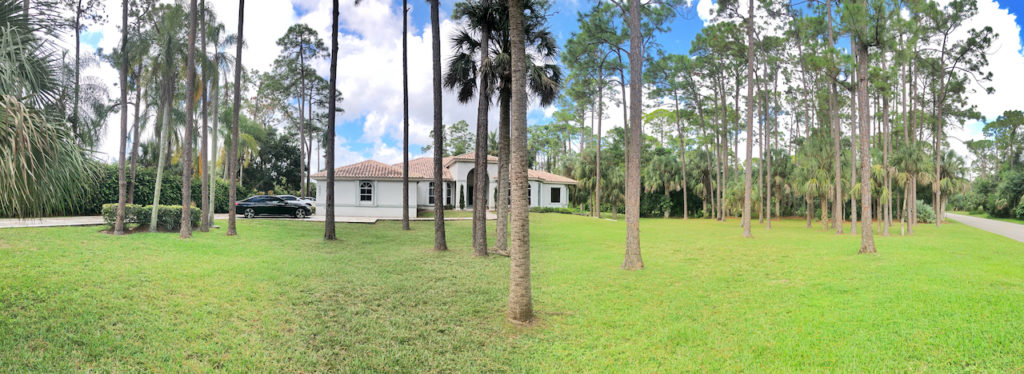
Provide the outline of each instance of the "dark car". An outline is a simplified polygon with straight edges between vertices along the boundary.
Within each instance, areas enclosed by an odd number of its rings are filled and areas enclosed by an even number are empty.
[[[247,218],[252,218],[258,215],[286,215],[298,218],[304,218],[310,215],[312,211],[310,207],[298,202],[292,203],[275,196],[254,196],[241,201],[236,202],[236,211],[240,212]]]

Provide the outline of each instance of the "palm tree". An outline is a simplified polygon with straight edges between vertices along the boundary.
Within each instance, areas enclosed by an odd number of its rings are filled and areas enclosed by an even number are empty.
[[[334,204],[335,197],[334,166],[334,140],[336,120],[336,93],[338,49],[338,35],[339,1],[333,0],[331,47],[331,58],[328,109],[328,122],[326,138],[326,168],[327,172],[326,211],[325,229],[324,240],[336,240],[336,234]]]
[[[44,28],[26,14],[17,0],[0,0],[0,65],[4,67],[0,73],[0,153],[0,185],[0,215],[18,217],[35,217],[74,210],[88,192],[80,181],[93,177],[96,170],[86,154],[76,144],[72,135],[61,126],[47,118],[42,108],[55,102],[59,89],[56,78],[57,61],[53,58],[55,46],[42,35]]]
[[[121,105],[121,117],[118,171],[118,205],[116,213],[114,232],[115,235],[123,235],[124,231],[124,223],[127,186],[126,179],[125,165],[127,130],[127,93],[128,89],[127,84],[128,57],[127,53],[128,29],[128,0],[122,0],[122,47],[120,77]]]
[[[213,68],[210,80],[213,86],[212,99],[213,108],[211,150],[212,162],[211,171],[215,171],[219,154],[218,146],[220,145],[218,137],[219,133],[218,129],[220,114],[220,88],[219,79],[221,72],[229,71],[232,60],[225,50],[236,42],[235,34],[222,37],[225,33],[225,26],[221,23],[216,23],[207,36],[216,48],[213,55]],[[209,222],[214,222],[216,202],[216,193],[215,172],[211,172],[209,176],[210,180],[209,210]],[[224,85],[228,85],[227,74],[225,74]],[[226,137],[230,139],[230,135]]]
[[[744,169],[744,184],[743,215],[741,223],[744,237],[752,237],[751,230],[751,203],[752,179],[753,127],[753,115],[755,102],[754,93],[754,66],[755,62],[754,57],[754,0],[749,0],[747,24],[747,62],[746,71],[747,87],[746,110],[746,151]]]
[[[498,186],[496,200],[497,220],[495,253],[508,254],[507,245],[508,241],[509,161],[511,102],[511,42],[509,30],[509,8],[505,2],[460,2],[453,15],[467,19],[469,28],[460,29],[452,39],[454,53],[449,62],[449,69],[445,74],[444,83],[447,88],[457,91],[460,102],[469,102],[475,93],[493,98],[493,90],[498,90],[499,114]],[[534,0],[524,0],[523,5],[529,16],[523,20],[524,39],[531,51],[526,60],[527,82],[528,93],[538,98],[542,106],[550,105],[556,100],[561,83],[561,71],[557,64],[546,63],[557,56],[557,42],[546,26],[546,2]],[[484,55],[483,38],[477,39],[474,34],[482,36],[485,24],[489,25],[487,29],[488,52],[487,65],[477,60],[477,54]],[[480,87],[475,83],[481,81]]]
[[[433,119],[434,149],[433,165],[435,187],[434,191],[435,239],[434,250],[441,251],[447,250],[445,231],[442,192],[444,184],[442,177],[443,137],[442,112],[442,88],[440,50],[439,5],[439,0],[430,0],[431,14],[433,61],[433,105],[434,115]]]
[[[235,206],[238,175],[236,171],[238,167],[238,133],[239,114],[241,102],[241,91],[242,49],[244,42],[244,8],[245,0],[239,0],[239,6],[238,25],[235,61],[233,102],[232,115],[233,120],[232,131],[231,148],[228,159],[229,163],[230,180],[229,185],[229,199],[228,203],[229,215],[228,229],[226,235],[233,236],[237,234],[236,227],[236,215]]]
[[[479,74],[479,90],[476,135],[474,177],[473,240],[474,255],[479,256],[487,256],[486,226],[486,208],[487,190],[484,186],[488,184],[487,165],[487,143],[489,103],[491,94],[488,80],[485,74]],[[493,22],[489,16],[489,0],[481,0],[479,8],[484,9],[484,14],[476,20],[483,20],[477,27],[480,31],[479,50],[480,59],[478,72],[490,70],[490,49],[489,45],[490,27]],[[462,95],[464,91],[459,95],[459,101],[464,103],[470,99]],[[470,83],[461,87],[465,90],[473,88]]]
[[[207,26],[209,19],[205,0],[201,0],[200,11],[201,30],[199,35],[202,47],[202,61],[201,65],[202,71],[200,91],[201,89],[201,112],[202,120],[201,131],[200,154],[199,158],[201,174],[201,196],[200,203],[201,209],[200,232],[208,232],[211,220],[210,211],[209,193],[210,189],[209,155],[208,144],[209,131],[208,126],[208,93],[207,88],[209,76],[208,77],[209,57],[207,53],[207,47],[209,40],[207,33]]]
[[[192,167],[192,135],[194,128],[193,117],[195,102],[192,98],[195,91],[196,78],[195,61],[195,47],[198,11],[197,10],[197,0],[191,0],[189,14],[189,29],[187,49],[186,75],[185,106],[185,127],[182,145],[182,210],[180,228],[180,238],[185,239],[191,238],[191,191]]]
[[[523,5],[524,0],[510,0],[508,10],[509,17],[511,70],[511,119],[510,134],[512,142],[510,152],[511,160],[510,171],[510,182],[512,191],[511,216],[510,284],[508,319],[518,323],[529,323],[533,318],[530,271],[529,206],[527,171],[527,129],[526,120],[527,108],[526,75],[527,71],[525,35],[524,31],[525,15]]]
[[[184,19],[184,11],[179,5],[163,5],[158,8],[158,20],[152,31],[154,33],[153,46],[157,48],[157,52],[149,62],[152,79],[159,79],[160,111],[158,115],[157,141],[159,145],[157,172],[155,181],[153,202],[151,212],[150,231],[155,231],[157,227],[158,208],[160,200],[163,172],[165,166],[167,147],[170,141],[172,122],[172,109],[178,85],[180,55],[184,47],[181,42],[180,35],[181,25]]]
[[[678,158],[667,152],[658,152],[660,153],[647,163],[643,171],[647,192],[652,193],[660,189],[664,189],[664,197],[661,204],[663,209],[664,218],[670,218],[671,202],[670,193],[674,191],[679,191],[682,187],[682,178],[683,170],[680,165]]]
[[[403,190],[402,194],[403,206],[403,213],[402,224],[403,230],[410,230],[409,217],[409,153],[408,149],[409,143],[409,93],[408,84],[408,52],[407,41],[408,31],[408,11],[407,0],[403,0],[403,21],[402,54],[403,88]]]

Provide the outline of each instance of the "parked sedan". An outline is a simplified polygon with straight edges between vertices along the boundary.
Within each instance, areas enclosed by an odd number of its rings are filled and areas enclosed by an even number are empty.
[[[308,207],[313,211],[315,211],[314,205],[315,201],[309,200],[304,198],[300,198],[293,195],[276,195],[277,197],[290,203],[295,203],[302,204]]]
[[[275,196],[254,196],[241,201],[236,202],[236,211],[240,211],[247,218],[253,218],[258,215],[287,215],[299,218],[305,218],[311,214],[312,209],[304,204],[296,202],[296,203],[289,202]]]

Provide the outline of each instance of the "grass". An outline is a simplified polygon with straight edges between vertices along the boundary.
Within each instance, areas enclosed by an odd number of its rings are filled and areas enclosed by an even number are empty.
[[[471,218],[473,215],[473,210],[444,210],[444,218]],[[434,211],[431,209],[419,209],[417,215],[418,218],[434,218]]]
[[[986,212],[977,212],[957,211],[953,211],[952,213],[970,216],[990,219],[1013,223],[1024,224],[1024,219],[1009,218],[995,217]]]
[[[115,238],[90,227],[0,230],[0,372],[134,371],[325,372],[659,372],[925,371],[1020,372],[1024,363],[1024,244],[955,223],[938,228],[921,224],[915,237],[877,237],[878,256],[856,255],[860,238],[804,228],[801,220],[776,221],[772,232],[755,225],[753,239],[742,239],[737,219],[722,223],[705,220],[651,219],[641,221],[644,271],[621,271],[625,223],[561,214],[531,215],[533,290],[538,322],[525,329],[504,320],[508,289],[508,259],[472,257],[469,221],[447,222],[450,252],[432,252],[432,222],[414,222],[412,232],[402,232],[399,222],[339,225],[338,242],[322,242],[322,224],[277,220],[239,220],[239,237],[227,238],[218,230],[183,242],[171,234],[137,234]]]

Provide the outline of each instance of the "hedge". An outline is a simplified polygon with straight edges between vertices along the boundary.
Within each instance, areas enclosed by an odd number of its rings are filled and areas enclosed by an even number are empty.
[[[104,204],[118,203],[118,170],[116,165],[104,165],[100,169],[96,180],[83,182],[91,185],[89,192],[78,207],[64,212],[56,212],[55,216],[68,215],[102,215]],[[152,204],[156,175],[155,168],[140,168],[137,171],[133,202],[137,204]],[[171,170],[165,170],[162,183],[160,205],[172,205],[181,203],[181,179],[180,170],[176,173]],[[216,194],[215,213],[227,213],[228,207],[227,201],[229,188],[228,182],[222,179],[215,178]],[[201,195],[201,183],[198,177],[192,179],[192,201],[199,207]],[[252,193],[249,189],[240,186],[237,190],[237,200],[246,199]]]
[[[159,228],[171,231],[176,231],[180,229],[180,225],[182,208],[180,205],[158,205],[157,227]],[[151,223],[152,206],[145,206],[134,204],[126,204],[125,209],[125,224],[134,224],[147,225]],[[102,214],[105,224],[112,228],[115,225],[117,204],[104,204],[102,207]],[[201,209],[194,207],[190,207],[192,227],[198,227],[201,216]]]

